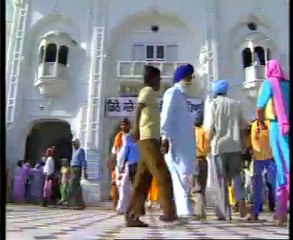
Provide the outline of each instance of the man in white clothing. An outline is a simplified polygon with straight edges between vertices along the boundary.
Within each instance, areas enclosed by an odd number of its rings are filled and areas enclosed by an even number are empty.
[[[174,198],[176,206],[176,211],[179,218],[193,216],[193,209],[191,201],[189,197],[191,178],[195,171],[196,152],[195,147],[195,140],[193,120],[188,110],[187,99],[186,93],[191,83],[193,72],[193,68],[190,64],[185,66],[180,66],[174,74],[174,85],[165,92],[163,99],[163,104],[161,116],[162,151],[165,153],[165,160],[171,174],[174,192]]]
[[[46,155],[47,157],[43,171],[45,177],[45,181],[43,191],[43,205],[45,208],[50,201],[52,196],[53,186],[53,181],[55,169],[55,162],[54,164],[53,154],[54,152],[52,148],[48,148],[46,152]]]
[[[227,79],[213,80],[212,88],[214,96],[211,106],[210,122],[207,128],[208,134],[210,141],[212,158],[209,162],[210,170],[212,198],[218,220],[222,220],[231,221],[231,209],[228,196],[228,182],[233,181],[233,185],[236,201],[239,202],[239,209],[240,217],[244,217],[246,212],[245,201],[245,192],[243,188],[243,183],[241,177],[242,166],[243,162],[241,154],[243,147],[244,132],[247,126],[247,124],[243,116],[242,107],[239,101],[229,98],[227,95],[229,87],[229,83]]]
[[[51,149],[48,149],[48,153],[47,151],[48,156],[46,160],[45,161],[45,165],[43,171],[44,175],[47,176],[52,176],[50,175],[54,174],[55,169],[55,165],[53,157],[51,155]]]
[[[116,160],[116,174],[117,178],[116,181],[116,185],[118,189],[119,194],[119,198],[117,206],[117,210],[118,214],[123,214],[125,213],[128,206],[129,201],[131,192],[131,185],[128,173],[128,169],[124,169],[128,167],[127,165],[125,168],[123,164],[125,160],[125,150],[129,136],[130,128],[130,124],[129,120],[126,118],[121,121],[120,126],[121,130],[116,136],[112,150],[112,157],[111,155],[112,162],[115,158]]]

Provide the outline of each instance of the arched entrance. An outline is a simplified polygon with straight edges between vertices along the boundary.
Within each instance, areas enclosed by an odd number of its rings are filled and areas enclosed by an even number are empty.
[[[25,155],[25,160],[30,160],[31,163],[34,164],[40,161],[46,149],[46,148],[54,146],[56,147],[56,158],[55,156],[56,164],[56,170],[60,169],[60,161],[57,161],[61,158],[66,158],[71,161],[72,147],[71,143],[72,137],[70,126],[67,122],[62,121],[46,120],[48,121],[43,121],[35,123],[32,128],[28,136],[27,137]]]

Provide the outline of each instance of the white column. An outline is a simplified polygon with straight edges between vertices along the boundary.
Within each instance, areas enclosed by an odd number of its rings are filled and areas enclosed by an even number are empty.
[[[39,65],[40,67],[41,65],[41,72],[40,70],[41,76],[44,76],[45,70],[45,59],[47,51],[47,44],[42,45],[44,46],[44,50],[41,62]],[[40,77],[39,75],[38,77]]]
[[[248,44],[248,48],[249,47],[251,51],[251,55],[252,59],[251,58],[252,62],[252,66],[256,65],[255,64],[255,59],[256,61],[254,46],[253,40],[249,40]]]
[[[54,66],[54,77],[57,77],[58,75],[58,58],[60,49],[60,45],[58,44],[56,44],[56,56]]]
[[[211,15],[212,13],[211,20],[212,20],[211,25],[212,46],[212,50],[213,54],[212,58],[213,60],[213,80],[218,79],[219,77],[219,71],[218,52],[218,44],[219,46],[218,38],[218,34],[220,13],[221,0],[211,0],[212,5],[211,6]]]
[[[106,23],[101,19],[104,17],[106,9],[104,0],[100,0],[98,1],[92,2],[94,11],[93,21],[92,22],[94,30],[91,41],[92,41],[90,61],[91,65],[89,81],[86,129],[86,139],[84,147],[85,147],[88,164],[88,181],[83,181],[83,185],[84,199],[87,204],[95,204],[105,197],[104,180],[104,166],[106,162],[104,158],[103,139],[104,113],[104,75],[103,73],[105,68],[104,63],[104,56],[105,50],[104,46],[105,40],[105,28]]]
[[[14,8],[13,15],[11,30],[10,35],[10,39],[7,56],[6,67],[7,65],[6,72],[6,86],[9,86],[8,81],[10,75],[11,67],[11,62],[14,50],[15,39],[17,28],[17,24],[19,12],[19,7],[14,5],[13,8]],[[6,96],[7,98],[8,91],[6,91]]]
[[[209,124],[210,117],[209,119],[211,109],[210,107],[213,96],[211,86],[213,81],[218,78],[218,60],[217,62],[218,54],[218,41],[217,37],[218,19],[218,12],[220,3],[220,0],[206,0],[206,46],[208,62],[207,63],[207,74],[206,76],[208,85],[207,88],[208,93],[205,101],[204,118],[204,126],[210,125]],[[207,196],[210,196],[210,193],[208,193],[210,190],[209,186],[211,185],[209,176],[207,182]],[[211,199],[207,198],[207,204],[210,205],[210,200]],[[210,172],[210,169],[207,170]]]

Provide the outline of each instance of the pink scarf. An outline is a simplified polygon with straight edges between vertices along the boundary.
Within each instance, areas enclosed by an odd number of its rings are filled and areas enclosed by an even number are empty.
[[[282,135],[288,135],[290,126],[288,116],[286,110],[286,104],[281,88],[281,81],[284,80],[289,81],[288,77],[285,75],[280,63],[278,60],[271,60],[267,62],[267,77],[270,82],[272,86],[273,94],[273,101],[274,105],[275,113],[277,117],[280,128]]]

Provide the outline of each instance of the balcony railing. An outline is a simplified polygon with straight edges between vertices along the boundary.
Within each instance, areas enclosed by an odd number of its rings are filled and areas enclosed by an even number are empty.
[[[68,71],[68,67],[64,65],[57,63],[46,63],[39,64],[38,73],[36,74],[34,86],[39,88],[41,95],[49,97],[55,97],[59,95],[65,90],[69,80]]]
[[[45,77],[62,78],[66,79],[67,77],[67,71],[66,71],[68,67],[64,65],[57,63],[53,63],[47,62],[39,65],[37,78]]]
[[[163,80],[169,80],[173,78],[174,71],[175,71],[177,67],[188,63],[189,62],[178,62],[146,61],[118,61],[117,64],[117,78],[120,79],[130,79],[128,80],[134,79],[132,80],[141,79],[143,76],[144,66],[146,65],[150,65],[158,68],[161,72],[161,76]]]
[[[263,65],[255,65],[257,66],[252,66],[245,68],[245,82],[249,82],[257,80],[264,80],[266,75],[265,76],[266,71],[266,67]]]
[[[266,67],[263,65],[255,65],[257,66],[252,66],[245,68],[245,82],[244,80],[243,86],[246,90],[249,96],[255,99],[256,99],[258,94],[259,88],[262,82],[266,77]]]

